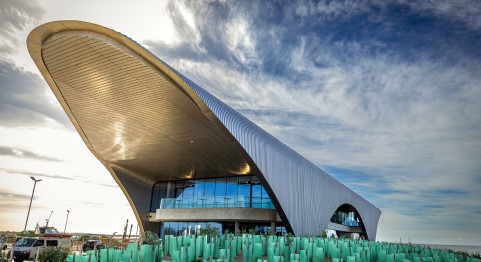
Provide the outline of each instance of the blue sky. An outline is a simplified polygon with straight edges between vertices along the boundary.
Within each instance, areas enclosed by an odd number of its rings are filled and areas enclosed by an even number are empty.
[[[121,194],[114,182],[82,145],[73,128],[28,56],[25,45],[26,36],[36,26],[45,22],[62,19],[77,19],[101,24],[127,35],[342,182],[383,210],[378,231],[378,240],[456,244],[481,244],[481,102],[481,3],[473,1],[145,1],[135,5],[106,1],[92,9],[93,2],[69,3],[52,0],[39,2],[6,0],[0,2],[0,12],[3,21],[0,30],[0,180],[19,181],[0,184],[0,206],[15,206],[22,221],[31,188],[17,188],[30,173],[50,174],[50,180],[98,189],[97,198],[105,198],[108,205],[120,205],[116,210],[121,228],[129,211],[126,201],[116,201]],[[75,150],[56,146],[48,130],[53,130],[68,141],[75,140]],[[92,165],[91,172],[79,172],[72,177],[58,171],[73,166],[80,168]],[[49,145],[50,151],[34,143],[25,143],[30,139],[40,139]],[[102,213],[103,206],[97,203],[91,209]],[[105,190],[112,190],[113,199],[101,194]],[[39,194],[37,202],[48,199],[48,194]],[[49,216],[39,206],[38,217]],[[106,223],[102,232],[112,231]],[[81,222],[72,225],[82,231]],[[62,211],[62,202],[54,205]]]

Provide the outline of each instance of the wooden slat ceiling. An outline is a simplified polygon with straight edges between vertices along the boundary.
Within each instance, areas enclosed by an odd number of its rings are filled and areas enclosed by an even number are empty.
[[[192,178],[213,177],[246,174],[246,162],[233,144],[230,137],[212,123],[192,100],[183,92],[179,86],[163,73],[146,62],[105,41],[83,35],[68,34],[46,42],[41,49],[44,62],[65,101],[96,154],[113,166],[118,166],[134,174],[152,181]]]

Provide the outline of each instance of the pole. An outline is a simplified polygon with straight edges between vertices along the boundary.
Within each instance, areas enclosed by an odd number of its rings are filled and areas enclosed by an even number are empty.
[[[67,216],[64,229],[64,235],[66,232],[66,228],[67,224],[70,211],[71,210],[67,210]]]
[[[37,179],[39,180],[35,179],[32,175],[30,178],[34,181],[34,185],[32,193],[30,202],[28,211],[25,225],[24,230],[25,233],[26,231],[26,229],[28,221],[29,215],[31,208],[33,198],[35,190],[36,184],[38,182],[42,181],[42,179]]]
[[[128,238],[130,240],[133,226],[133,224],[131,224],[130,230]]]
[[[128,226],[128,220],[127,218],[126,224],[124,228],[124,231],[122,239],[122,244],[124,240],[125,240],[127,232]]]
[[[45,228],[48,228],[48,224],[51,218],[52,213],[53,215],[53,209],[50,214],[48,219],[46,219],[46,223]]]

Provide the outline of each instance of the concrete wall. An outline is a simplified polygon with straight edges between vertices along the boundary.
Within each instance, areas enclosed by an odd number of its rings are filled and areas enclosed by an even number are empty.
[[[277,214],[275,210],[252,208],[203,208],[201,209],[157,209],[155,213],[152,213],[150,221],[155,221],[159,222],[164,221],[232,221],[255,222],[273,222],[271,221],[281,222],[280,218]]]

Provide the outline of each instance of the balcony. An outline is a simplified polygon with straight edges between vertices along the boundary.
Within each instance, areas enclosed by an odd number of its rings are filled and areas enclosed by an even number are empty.
[[[160,202],[159,209],[181,209],[204,208],[248,208],[275,209],[273,204],[271,200],[269,199],[258,197],[248,197],[241,195],[234,195],[232,196],[209,196],[203,197],[181,198],[163,198]]]

